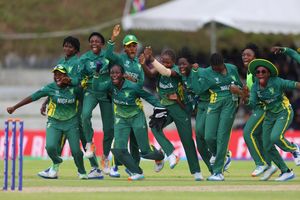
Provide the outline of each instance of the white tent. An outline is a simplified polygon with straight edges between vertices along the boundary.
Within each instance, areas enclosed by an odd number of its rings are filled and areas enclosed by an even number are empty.
[[[252,0],[250,1],[238,0],[174,0],[169,2],[133,15],[128,15],[123,17],[122,23],[125,30],[132,29],[159,30],[193,31],[196,31],[201,28],[206,24],[212,22],[212,28],[214,28],[214,21],[237,29],[247,33],[249,32],[258,33],[267,33],[300,34],[300,0]],[[216,36],[212,35],[212,42],[213,44]]]

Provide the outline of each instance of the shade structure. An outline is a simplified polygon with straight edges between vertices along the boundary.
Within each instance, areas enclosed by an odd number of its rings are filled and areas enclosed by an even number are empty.
[[[300,0],[253,0],[249,1],[239,0],[184,0],[174,0],[158,6],[133,15],[124,16],[122,22],[123,27],[125,30],[132,29],[155,30],[196,31],[208,23],[215,22],[223,24],[227,26],[232,27],[247,33],[251,32],[253,33],[296,34],[300,33]]]

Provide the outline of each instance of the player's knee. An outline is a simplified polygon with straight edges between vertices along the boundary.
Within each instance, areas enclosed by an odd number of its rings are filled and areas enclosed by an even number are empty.
[[[45,147],[48,154],[52,154],[56,152],[57,152],[57,146],[53,145],[48,145]]]
[[[215,143],[216,142],[216,138],[212,136],[208,135],[205,135],[205,141],[209,144]]]

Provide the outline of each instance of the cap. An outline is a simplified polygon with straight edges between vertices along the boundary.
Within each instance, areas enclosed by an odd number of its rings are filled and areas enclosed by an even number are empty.
[[[123,45],[128,45],[132,43],[138,43],[138,41],[136,37],[137,36],[131,35],[126,35],[123,40]]]
[[[257,67],[262,66],[266,68],[270,71],[270,76],[278,76],[278,70],[275,65],[271,62],[265,59],[256,59],[252,60],[249,64],[249,70],[251,74],[255,75],[256,68],[259,68]]]
[[[57,65],[53,68],[52,72],[56,71],[60,71],[62,73],[67,73],[67,70],[65,66],[63,65]]]

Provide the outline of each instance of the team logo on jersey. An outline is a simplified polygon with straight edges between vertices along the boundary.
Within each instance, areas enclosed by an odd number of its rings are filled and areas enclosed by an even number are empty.
[[[237,81],[235,76],[232,75],[231,78],[235,81]]]
[[[55,93],[56,96],[60,95],[59,94],[59,90],[56,90]]]
[[[270,89],[269,87],[269,91],[273,96],[274,92],[274,88],[272,86]]]
[[[130,92],[129,94],[129,92],[125,92],[125,97],[129,97]]]
[[[96,68],[96,66],[94,62],[90,62],[90,68],[92,69]]]
[[[69,90],[71,94],[74,94],[74,88],[72,88]]]
[[[117,95],[118,91],[115,89],[113,89],[113,94],[116,95]]]
[[[120,120],[121,119],[116,117],[115,120],[115,124],[118,124]]]
[[[130,62],[131,61],[126,60],[126,62],[124,64],[125,67],[129,68]]]
[[[212,109],[209,107],[208,106],[207,113],[208,115]]]
[[[219,78],[217,77],[215,78],[216,84],[219,84],[220,82]]]

